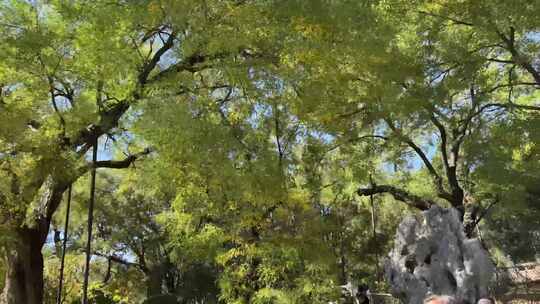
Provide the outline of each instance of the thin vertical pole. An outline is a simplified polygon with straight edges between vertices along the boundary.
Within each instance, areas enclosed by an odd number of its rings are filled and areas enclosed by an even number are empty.
[[[371,218],[372,229],[374,250],[376,270],[376,282],[379,283],[380,281],[379,257],[378,246],[378,242],[376,232],[376,216],[375,211],[373,194],[370,195]],[[373,136],[372,139],[372,144],[371,149],[373,149],[375,144],[374,142],[375,138],[375,127],[373,124],[373,128],[371,132]],[[371,172],[369,176],[370,187],[373,188],[375,184],[374,184]],[[370,159],[371,166],[373,171],[373,165]]]
[[[95,197],[96,168],[98,142],[98,138],[96,137],[93,147],[92,164],[91,172],[90,191],[90,196],[88,214],[87,238],[86,251],[86,259],[84,276],[83,291],[83,304],[88,304],[88,289],[89,273],[91,254],[92,229],[93,223],[93,213]]]
[[[68,193],[66,213],[64,228],[64,235],[62,248],[62,252],[60,270],[60,275],[58,288],[57,295],[57,299],[56,304],[62,304],[62,297],[63,281],[64,275],[65,259],[66,251],[68,236],[69,221],[72,192],[72,185],[70,185],[68,189]]]
[[[378,242],[376,232],[376,219],[374,203],[373,194],[370,195],[371,215],[371,219],[373,238],[373,243],[375,247],[374,253],[375,251],[376,267],[376,274],[377,282],[378,282],[380,278],[379,261],[378,246]],[[372,176],[370,174],[370,183],[372,187],[373,185]]]

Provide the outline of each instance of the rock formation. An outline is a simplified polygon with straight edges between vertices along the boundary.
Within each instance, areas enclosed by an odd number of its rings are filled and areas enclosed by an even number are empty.
[[[437,294],[452,295],[462,303],[474,303],[482,297],[487,296],[489,283],[494,271],[494,267],[486,251],[477,239],[467,239],[463,231],[463,226],[457,210],[434,206],[423,212],[421,216],[410,216],[404,219],[400,224],[397,231],[394,247],[385,263],[385,275],[394,295],[406,303],[413,304],[421,303],[428,294]]]

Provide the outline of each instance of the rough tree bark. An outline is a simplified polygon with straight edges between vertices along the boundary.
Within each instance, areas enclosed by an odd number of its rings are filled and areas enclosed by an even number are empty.
[[[146,274],[147,297],[149,298],[154,296],[158,296],[163,294],[163,285],[164,275],[166,271],[161,265],[154,265],[156,266],[151,266],[145,274]]]
[[[7,271],[4,289],[0,297],[0,304],[14,304],[25,303],[32,304],[43,303],[43,259],[41,251],[46,241],[53,212],[57,209],[61,201],[63,192],[67,189],[69,182],[54,180],[51,176],[42,180],[40,190],[36,191],[35,196],[40,198],[37,209],[31,221],[20,224],[16,223],[12,224],[9,232],[10,236],[10,240],[3,252]]]
[[[433,206],[419,216],[410,216],[404,219],[399,226],[396,234],[394,247],[385,263],[385,274],[394,295],[399,298],[405,303],[413,304],[420,303],[429,294],[438,294],[451,295],[457,298],[460,303],[474,303],[482,297],[488,296],[488,288],[494,271],[494,267],[487,252],[478,240],[469,238],[465,235],[459,212],[453,208],[447,209],[437,206]]]
[[[6,251],[5,262],[6,260],[6,271],[5,286],[2,294],[0,298],[0,303],[5,304],[25,303],[30,304],[42,304],[43,294],[43,258],[41,253],[41,249],[44,241],[42,233],[37,229],[20,228],[15,231],[16,237],[14,242]]]
[[[167,272],[167,267],[166,263],[158,263],[147,268],[145,272],[146,277],[147,297],[144,303],[147,304],[152,304],[156,303],[163,304],[174,304],[178,303],[175,295],[173,294],[165,293],[163,288],[165,284],[165,276]]]

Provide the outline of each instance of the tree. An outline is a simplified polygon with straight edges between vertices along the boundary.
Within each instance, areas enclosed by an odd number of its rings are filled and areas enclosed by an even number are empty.
[[[100,197],[104,200],[96,207],[96,223],[98,228],[94,248],[94,256],[103,258],[108,264],[103,280],[103,284],[108,284],[111,279],[118,279],[118,274],[114,275],[112,270],[117,266],[139,272],[144,282],[145,292],[138,292],[148,298],[165,295],[180,295],[184,301],[207,301],[216,296],[215,280],[212,276],[213,269],[205,269],[205,265],[198,260],[190,260],[186,255],[181,263],[173,263],[172,251],[168,245],[169,236],[160,220],[161,214],[169,211],[175,194],[174,189],[168,181],[166,169],[158,168],[155,160],[148,160],[143,164],[139,164],[134,168],[121,175],[101,176],[102,184],[100,188]],[[198,272],[201,278],[189,278]]]
[[[278,100],[260,101],[256,91],[248,91],[249,87],[233,96],[230,88],[214,94],[218,97],[200,100],[196,103],[183,102],[170,105],[151,105],[143,111],[148,117],[142,121],[156,121],[153,129],[141,128],[141,136],[158,148],[160,168],[168,168],[170,185],[177,191],[172,210],[164,214],[163,221],[170,237],[170,246],[176,264],[185,265],[191,260],[207,263],[220,270],[219,283],[222,300],[241,303],[269,297],[289,298],[297,286],[297,282],[312,262],[312,271],[326,275],[324,263],[319,260],[331,251],[313,250],[324,246],[319,233],[310,234],[311,229],[319,229],[317,209],[310,208],[300,187],[296,187],[284,169],[295,167],[293,154],[297,128],[288,118],[286,110]],[[310,280],[305,276],[306,286]]]
[[[283,80],[272,69],[265,67],[254,67],[248,81],[225,77],[208,80],[208,95],[184,97],[173,104],[147,103],[135,133],[157,149],[156,161],[160,175],[177,192],[171,210],[164,215],[175,263],[182,264],[191,259],[204,261],[220,269],[219,283],[222,300],[240,303],[255,301],[291,301],[297,303],[326,302],[338,298],[338,284],[348,282],[362,266],[367,268],[365,258],[355,256],[359,247],[371,240],[370,212],[358,212],[359,207],[354,201],[357,175],[365,176],[364,163],[357,157],[363,155],[354,150],[342,154],[322,136],[292,114],[282,89]],[[370,235],[359,241],[358,234],[368,231]],[[387,239],[379,238],[381,245],[387,245]],[[219,88],[211,81],[226,84]],[[153,128],[144,127],[151,120]],[[352,261],[346,264],[339,259]],[[385,228],[391,230],[394,224]]]
[[[5,246],[7,274],[2,303],[41,303],[43,295],[43,261],[41,250],[49,231],[49,224],[60,203],[64,191],[91,167],[84,156],[100,137],[124,134],[124,126],[129,126],[129,111],[132,106],[148,98],[151,88],[168,86],[170,96],[185,93],[178,81],[187,81],[197,74],[217,63],[252,60],[261,44],[257,45],[255,36],[224,39],[225,35],[234,35],[238,28],[254,28],[266,20],[259,15],[265,5],[226,1],[194,5],[188,1],[143,1],[136,4],[102,1],[92,3],[53,1],[45,3],[38,1],[26,2],[8,1],[1,4],[2,25],[1,90],[1,153],[2,179],[8,181],[2,185],[2,224],[14,240]],[[126,168],[148,151],[144,150],[120,160],[103,160],[97,163],[98,168]],[[214,28],[203,32],[202,28]]]
[[[396,223],[387,206],[396,200],[421,211],[435,204],[459,209],[467,236],[474,237],[474,229],[494,204],[511,203],[537,184],[539,107],[535,100],[540,82],[538,62],[539,23],[535,13],[540,3],[521,0],[511,4],[500,1],[301,1],[190,1],[148,0],[135,2],[85,1],[5,1],[0,4],[0,180],[0,218],[6,281],[0,303],[42,303],[43,294],[43,247],[66,188],[80,180],[91,167],[86,154],[100,139],[109,138],[122,158],[107,159],[110,153],[102,152],[96,168],[126,169],[143,156],[166,175],[144,167],[139,173],[167,179],[167,185],[149,180],[152,189],[167,189],[168,198],[156,201],[145,192],[111,197],[112,204],[104,204],[99,219],[120,239],[101,243],[108,259],[114,248],[132,241],[121,228],[139,229],[163,225],[165,233],[143,232],[137,236],[153,244],[165,242],[175,250],[150,258],[158,264],[170,258],[173,265],[195,267],[193,261],[220,272],[221,298],[236,302],[283,300],[323,302],[335,296],[337,281],[346,282],[357,267],[354,253],[366,247],[388,246],[382,235],[379,244],[368,243],[366,235],[355,240],[354,233],[369,229],[368,215],[357,201],[381,194],[388,227]],[[111,210],[115,203],[130,208],[131,221],[145,211],[148,203],[172,204],[152,209],[152,216],[162,212],[161,221],[150,220],[119,227],[117,210]],[[141,271],[146,259],[135,244],[128,249],[137,256]],[[127,178],[128,190],[140,184]]]
[[[538,141],[533,131],[537,125],[539,107],[533,101],[538,84],[535,56],[539,40],[533,37],[539,26],[532,12],[534,5],[524,5],[519,8],[494,2],[456,4],[444,1],[424,3],[419,1],[413,3],[396,1],[391,7],[381,3],[376,9],[383,20],[377,33],[388,33],[387,37],[374,38],[353,32],[338,41],[340,47],[320,48],[314,51],[313,60],[306,63],[312,73],[306,72],[304,68],[292,67],[299,73],[289,80],[300,117],[310,117],[332,135],[340,146],[360,143],[371,139],[382,146],[388,162],[398,163],[397,169],[406,170],[399,162],[415,167],[423,167],[428,175],[432,186],[431,196],[420,196],[394,185],[368,184],[357,191],[360,196],[385,193],[418,209],[424,210],[435,204],[447,204],[468,215],[465,222],[466,232],[471,235],[481,208],[471,208],[485,199],[497,199],[497,192],[473,187],[477,168],[489,162],[492,155],[472,153],[472,149],[501,137],[503,133],[496,130],[502,123],[508,126],[505,132],[519,132],[527,119],[527,132],[519,139],[524,144]],[[349,47],[355,39],[363,39],[367,44],[357,48]],[[330,49],[335,52],[332,57],[323,55]],[[334,37],[341,33],[330,32]],[[321,38],[313,37],[319,43]]]
[[[434,205],[448,206],[459,210],[467,237],[474,237],[474,228],[494,204],[501,202],[512,204],[518,193],[523,193],[524,186],[505,183],[511,179],[529,183],[536,179],[533,169],[538,159],[534,148],[538,140],[537,134],[539,107],[536,100],[538,84],[538,24],[533,12],[539,4],[507,5],[496,1],[479,3],[470,1],[395,2],[379,4],[379,20],[389,21],[376,33],[388,33],[390,39],[368,37],[369,42],[358,48],[346,49],[354,38],[362,41],[364,32],[351,31],[347,40],[328,30],[335,39],[312,53],[313,61],[293,66],[289,84],[294,92],[290,100],[298,104],[296,114],[309,119],[329,133],[339,148],[364,145],[366,141],[380,145],[384,165],[373,168],[383,176],[395,176],[389,181],[364,178],[357,192],[361,196],[386,194],[416,209],[425,210]],[[522,168],[512,166],[512,154],[524,149],[528,152]],[[409,186],[414,177],[410,173],[420,169],[425,186],[420,189]],[[513,142],[507,146],[498,146],[498,142]],[[381,155],[365,154],[367,159]],[[336,100],[336,104],[328,104],[327,100]]]

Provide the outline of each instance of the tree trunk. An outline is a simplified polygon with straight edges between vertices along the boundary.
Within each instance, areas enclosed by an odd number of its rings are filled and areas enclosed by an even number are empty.
[[[163,290],[162,288],[163,284],[164,274],[162,265],[155,265],[151,266],[147,273],[147,297],[151,297],[161,295],[163,294]]]
[[[178,303],[176,295],[172,294],[164,293],[163,284],[165,280],[165,276],[167,271],[167,265],[164,263],[159,263],[159,264],[151,266],[146,273],[147,279],[147,299],[142,303],[147,304],[176,304]]]
[[[19,228],[15,231],[16,237],[16,241],[8,245],[5,253],[6,271],[5,284],[4,289],[0,297],[0,304],[42,304],[43,300],[43,259],[41,251],[44,241],[43,235],[39,229]]]

